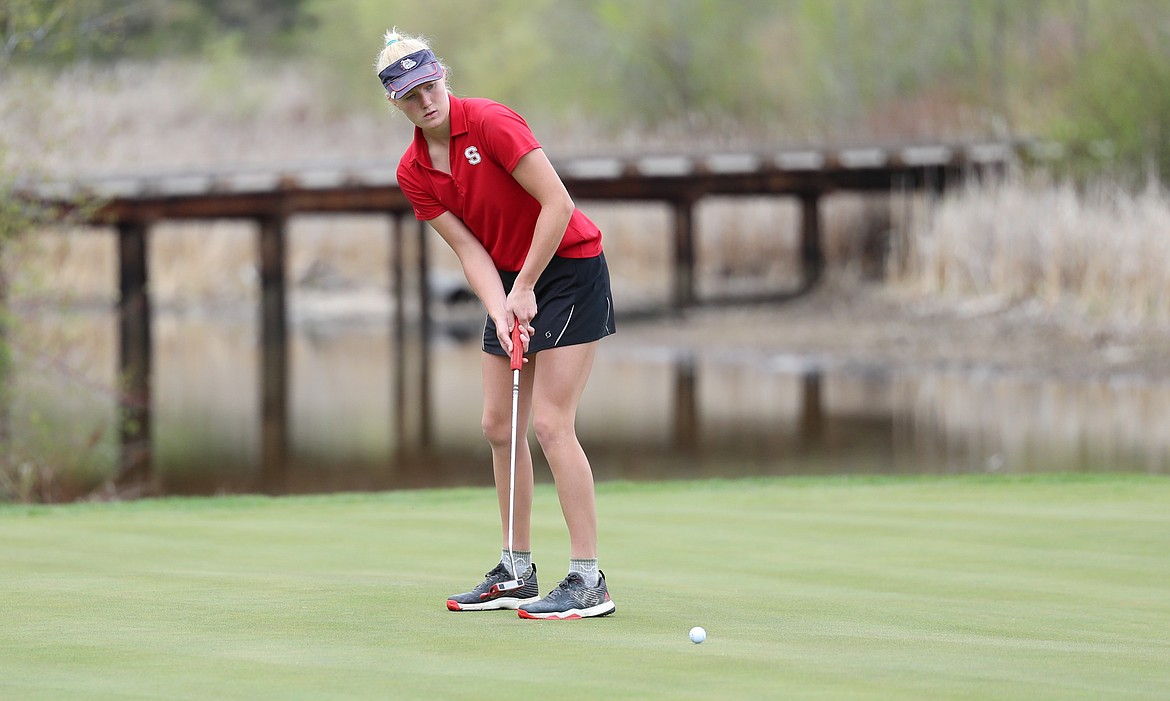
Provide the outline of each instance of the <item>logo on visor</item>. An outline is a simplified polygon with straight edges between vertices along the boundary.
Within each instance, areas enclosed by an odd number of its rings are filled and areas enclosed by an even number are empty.
[[[409,70],[413,68],[418,64],[413,60],[408,58],[399,63],[403,70]]]

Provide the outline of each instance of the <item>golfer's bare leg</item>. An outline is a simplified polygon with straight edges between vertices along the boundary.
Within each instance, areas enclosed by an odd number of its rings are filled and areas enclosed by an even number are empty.
[[[575,421],[578,404],[588,379],[596,352],[597,342],[543,350],[535,355],[530,364],[535,366],[531,401],[535,433],[553,474],[560,503],[570,535],[570,558],[597,559],[597,529],[593,475],[588,459],[578,440],[575,430]]]
[[[502,547],[508,546],[508,511],[509,497],[512,391],[513,377],[509,358],[483,353],[482,368],[484,397],[483,404],[482,429],[491,446],[494,477],[501,517]],[[518,417],[513,529],[513,548],[519,551],[531,551],[530,525],[533,489],[533,471],[531,454],[526,439],[531,407],[531,378],[526,375],[532,371],[527,366],[522,372]]]

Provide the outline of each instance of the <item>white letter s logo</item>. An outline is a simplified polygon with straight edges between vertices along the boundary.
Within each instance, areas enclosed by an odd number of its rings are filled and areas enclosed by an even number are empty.
[[[475,146],[470,146],[464,150],[464,155],[470,165],[478,165],[482,160],[482,158]]]

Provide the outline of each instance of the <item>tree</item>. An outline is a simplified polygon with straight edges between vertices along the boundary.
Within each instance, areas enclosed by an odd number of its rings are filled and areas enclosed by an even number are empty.
[[[761,73],[771,67],[764,65],[761,36],[756,29],[768,26],[770,19],[788,11],[788,5],[774,0],[743,0],[729,4],[720,0],[666,0],[656,3],[632,3],[615,0],[584,1],[571,17],[571,31],[564,32],[557,54],[563,58],[558,68],[569,70],[575,78],[571,82],[587,94],[590,106],[599,106],[606,112],[652,124],[684,124],[735,115],[749,120],[761,116],[760,105],[770,102],[760,89]],[[556,14],[569,12],[557,6]]]
[[[65,16],[70,3],[63,3],[56,5],[35,0],[11,0],[6,6],[0,7],[0,66],[6,65],[12,58],[20,53],[29,53],[44,45]]]
[[[1057,126],[1056,134],[1082,148],[1081,152],[1094,160],[1107,152],[1117,164],[1130,171],[1141,172],[1146,165],[1153,165],[1163,180],[1170,177],[1170,20],[1164,3],[1136,0],[1116,7],[1090,6],[1085,9],[1087,23],[1084,53],[1077,62],[1077,69],[1067,93],[1067,119]]]
[[[198,53],[205,44],[234,31],[246,35],[249,48],[256,53],[270,50],[295,29],[308,21],[305,0],[5,0],[0,6],[0,68],[16,60],[44,62],[57,65],[79,60],[111,60],[126,56],[147,56],[171,53]]]
[[[122,0],[6,0],[0,11],[0,68],[17,60],[61,62],[101,52],[108,52],[119,44],[127,28],[145,13],[147,3]]]

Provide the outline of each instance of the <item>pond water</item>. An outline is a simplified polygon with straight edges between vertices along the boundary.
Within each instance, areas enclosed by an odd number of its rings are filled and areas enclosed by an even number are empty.
[[[578,430],[599,481],[787,475],[1093,471],[1170,472],[1170,383],[1129,378],[1083,380],[946,368],[911,371],[730,349],[715,354],[639,344],[636,333],[621,333],[603,343],[579,415]],[[288,460],[279,468],[262,468],[259,351],[254,323],[160,313],[154,323],[154,480],[166,494],[265,493],[273,494],[491,484],[490,457],[479,429],[480,389],[478,344],[441,334],[431,342],[427,383],[419,382],[417,361],[399,378],[388,324],[295,328],[291,334]],[[22,331],[25,346],[43,344],[45,354],[23,353],[11,417],[14,442],[46,451],[63,469],[109,475],[117,463],[115,376],[117,331],[112,314],[96,312],[56,319],[50,315]],[[539,481],[552,481],[535,448]]]

